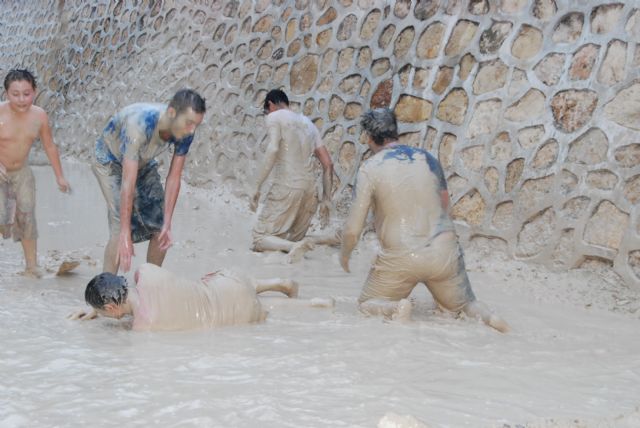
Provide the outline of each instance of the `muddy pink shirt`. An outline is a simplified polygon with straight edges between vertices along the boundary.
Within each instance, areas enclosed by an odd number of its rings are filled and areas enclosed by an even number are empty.
[[[262,308],[257,298],[253,280],[238,273],[226,270],[219,271],[205,281],[200,282],[179,278],[167,270],[149,263],[140,265],[138,282],[136,288],[139,297],[138,304],[133,307],[133,330],[179,330],[205,328],[259,322],[262,318]]]

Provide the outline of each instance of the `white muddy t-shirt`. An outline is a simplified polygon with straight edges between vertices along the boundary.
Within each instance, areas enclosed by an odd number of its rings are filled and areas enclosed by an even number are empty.
[[[255,291],[255,287],[251,279],[238,273],[227,270],[219,271],[205,281],[193,281],[180,278],[167,270],[149,263],[140,266],[137,287],[139,301],[133,310],[134,317],[133,328],[137,330],[177,330],[205,328],[256,322],[261,320],[263,312]]]

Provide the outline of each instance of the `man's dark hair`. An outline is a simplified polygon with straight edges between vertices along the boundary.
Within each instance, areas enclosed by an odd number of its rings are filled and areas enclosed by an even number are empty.
[[[15,81],[25,81],[29,82],[34,90],[37,88],[35,76],[27,69],[13,69],[9,71],[4,80],[4,86],[5,90],[8,90],[11,83]]]
[[[111,303],[119,305],[125,302],[128,294],[127,282],[125,278],[121,276],[117,276],[111,273],[105,272],[94,277],[88,284],[85,291],[85,301],[95,309],[103,309],[106,304]]]
[[[388,108],[379,108],[370,110],[363,114],[360,123],[364,131],[368,133],[376,145],[383,145],[387,139],[394,140],[398,138],[397,121],[394,112]]]
[[[175,93],[168,106],[171,107],[179,114],[190,108],[196,113],[205,113],[206,107],[205,99],[201,97],[198,93],[190,89],[182,89]]]
[[[263,106],[263,111],[268,111],[269,105],[269,101],[275,105],[282,103],[289,107],[289,100],[285,92],[279,89],[275,89],[268,92],[265,98]]]

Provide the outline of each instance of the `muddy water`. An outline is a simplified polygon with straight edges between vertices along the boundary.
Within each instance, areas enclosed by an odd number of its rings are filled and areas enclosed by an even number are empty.
[[[107,237],[106,212],[94,178],[87,167],[73,164],[64,166],[75,191],[69,196],[58,193],[50,169],[37,167],[40,261],[52,266],[67,255],[83,260],[75,275],[29,280],[14,274],[23,267],[20,246],[3,240],[0,250],[0,427],[66,426],[96,426],[373,427],[389,412],[413,416],[431,427],[490,427],[555,418],[578,418],[589,421],[629,412],[640,403],[640,322],[637,317],[571,303],[572,298],[537,299],[522,291],[527,284],[511,282],[495,272],[470,272],[475,293],[510,322],[515,332],[505,336],[473,321],[456,319],[435,312],[423,286],[415,292],[417,306],[412,324],[401,325],[360,317],[354,303],[377,244],[371,238],[361,242],[352,259],[352,275],[340,271],[335,249],[314,249],[302,263],[289,267],[281,254],[255,254],[248,251],[253,218],[245,204],[221,191],[196,191],[183,186],[174,223],[175,246],[170,250],[165,267],[192,279],[220,267],[237,267],[258,277],[289,276],[301,282],[301,298],[333,296],[338,302],[333,310],[309,308],[268,297],[269,319],[260,325],[174,333],[143,333],[128,331],[125,323],[104,319],[87,322],[66,321],[65,315],[83,306],[84,283],[99,270],[103,245]],[[134,266],[144,261],[145,246],[137,246]]]

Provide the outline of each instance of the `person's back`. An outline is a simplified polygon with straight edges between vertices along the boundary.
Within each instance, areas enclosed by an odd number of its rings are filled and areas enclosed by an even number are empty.
[[[410,249],[424,246],[440,233],[453,230],[453,225],[445,209],[441,203],[441,185],[437,171],[438,165],[434,158],[424,150],[402,145],[394,145],[380,151],[364,163],[359,179],[368,182],[358,184],[370,188],[375,221],[376,232],[383,248],[388,250],[393,249]]]
[[[217,272],[205,281],[198,282],[181,278],[167,270],[147,262],[139,267],[136,288],[139,300],[133,310],[134,318],[133,328],[137,330],[181,330],[258,322],[263,318],[263,313],[254,288],[249,279],[227,270]]]
[[[318,133],[313,123],[306,116],[294,112],[288,109],[283,109],[273,112],[267,116],[266,123],[269,133],[276,132],[280,139],[280,144],[274,169],[274,182],[294,188],[308,188],[310,184],[314,182],[313,165],[313,155],[316,148],[316,140]]]

